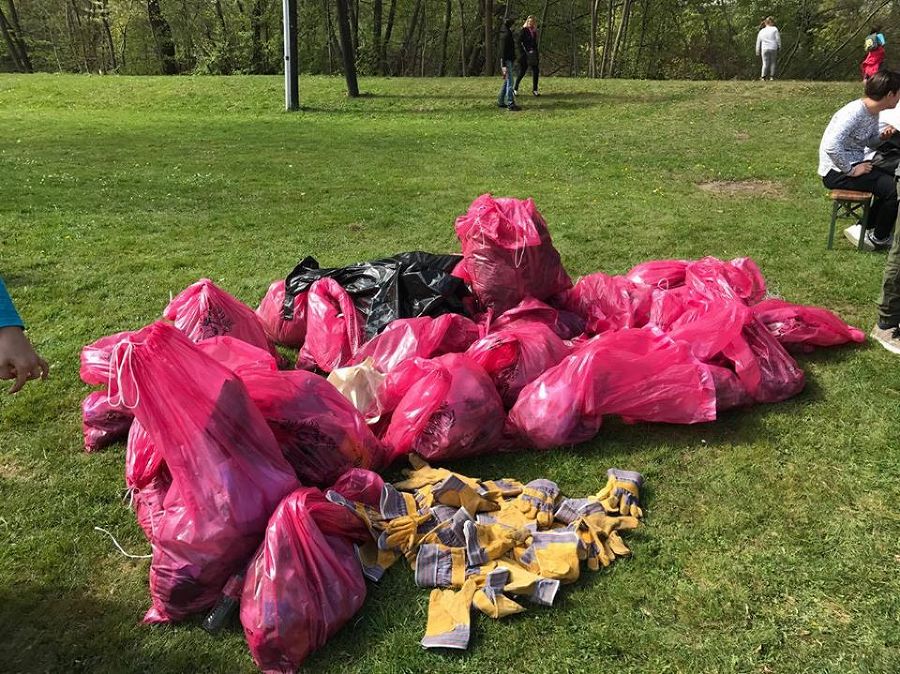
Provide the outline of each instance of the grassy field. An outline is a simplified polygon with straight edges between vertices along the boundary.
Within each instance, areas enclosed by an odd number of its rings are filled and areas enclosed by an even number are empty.
[[[111,78],[42,76],[0,76],[0,269],[39,349],[52,365],[52,379],[13,398],[0,395],[0,671],[241,672],[255,669],[239,629],[211,638],[194,622],[174,627],[143,627],[149,561],[124,559],[93,526],[107,527],[134,554],[150,551],[123,496],[123,447],[88,456],[81,452],[78,359],[81,345],[113,331],[138,327],[157,317],[173,292],[206,275],[254,307],[268,286],[308,253],[330,266],[407,250],[458,251],[452,222],[480,192],[535,198],[572,276],[599,270],[617,274],[648,258],[752,255],[767,276],[771,291],[793,301],[824,305],[866,331],[872,326],[884,255],[856,253],[843,239],[825,251],[829,206],[815,173],[819,136],[833,111],[859,93],[855,83],[583,81],[547,78],[542,98],[525,100],[519,115],[495,109],[497,80],[362,80],[365,98],[346,100],[340,79],[302,78],[302,113],[284,114],[281,78]],[[629,540],[635,556],[566,588],[555,606],[497,622],[475,616],[469,652],[449,655],[420,649],[429,593],[414,588],[410,571],[397,567],[374,587],[358,617],[306,663],[310,672],[897,672],[900,665],[900,359],[869,343],[800,357],[809,381],[803,394],[785,403],[729,413],[714,424],[690,427],[607,424],[595,441],[572,449],[469,460],[452,467],[479,477],[552,478],[571,496],[595,492],[612,464],[642,471],[648,480],[646,525]],[[727,181],[765,181],[735,194]]]

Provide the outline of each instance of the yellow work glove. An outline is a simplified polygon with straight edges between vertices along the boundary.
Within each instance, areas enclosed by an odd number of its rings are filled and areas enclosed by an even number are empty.
[[[540,529],[550,528],[554,518],[555,504],[559,494],[559,487],[551,480],[537,479],[526,484],[521,494],[511,503],[528,518],[535,521]]]
[[[571,583],[578,579],[580,572],[580,561],[579,556],[580,538],[574,529],[558,529],[549,531],[538,531],[533,534],[530,545],[525,548],[515,548],[515,558],[522,566],[544,578],[555,579],[565,583]]]
[[[543,578],[525,568],[515,561],[504,558],[490,563],[478,570],[485,575],[494,569],[505,569],[510,573],[503,591],[518,596],[525,596],[532,602],[540,605],[551,606],[554,600],[560,584],[560,580]]]
[[[489,617],[497,619],[525,611],[524,607],[503,594],[503,589],[509,579],[509,570],[502,568],[498,568],[489,572],[485,579],[483,588],[477,590],[472,601],[477,609]]]
[[[438,522],[430,512],[419,514],[407,515],[390,520],[385,523],[384,529],[378,540],[378,547],[383,550],[397,550],[405,554],[414,550],[419,543],[421,538],[437,526]]]
[[[498,492],[503,499],[510,499],[515,497],[522,493],[524,485],[518,481],[508,478],[502,478],[504,479],[485,481],[481,482],[482,489],[487,492]]]
[[[383,519],[390,520],[403,516],[414,515],[419,511],[419,507],[415,497],[412,493],[399,491],[390,484],[385,484],[382,490],[380,501],[380,508]]]
[[[439,544],[425,543],[419,547],[415,563],[415,584],[420,587],[461,587],[466,580],[466,561],[464,548],[452,548]]]
[[[470,521],[465,523],[463,528],[465,540],[466,554],[469,566],[481,566],[492,560],[498,559],[517,546],[527,546],[532,532],[527,529],[513,529],[500,524],[478,524]]]
[[[468,484],[474,489],[478,489],[478,480],[457,474],[442,468],[433,468],[419,456],[411,453],[408,458],[412,468],[401,471],[408,478],[393,484],[397,489],[404,490],[418,489],[426,485],[433,485],[441,482],[451,475],[455,475]]]
[[[390,550],[380,550],[374,540],[361,546],[357,545],[356,550],[357,556],[360,562],[364,576],[374,582],[378,582],[382,577],[385,571],[397,561],[399,555],[396,551]]]
[[[592,570],[597,570],[601,565],[605,567],[610,565],[614,560],[616,556],[629,556],[630,551],[622,540],[618,532],[633,529],[640,525],[636,517],[616,517],[607,515],[602,512],[592,512],[577,520],[573,525],[578,530],[580,538],[585,547],[584,552],[588,566]]]
[[[495,511],[483,513],[478,513],[476,520],[479,524],[501,524],[514,529],[527,528],[537,529],[537,524],[534,519],[529,518],[519,508],[515,499],[499,501],[500,509]]]
[[[608,479],[606,485],[595,497],[603,506],[607,513],[616,514],[641,518],[643,514],[640,504],[640,489],[644,480],[640,473],[632,471],[627,471],[611,467],[607,472]]]
[[[432,487],[432,495],[435,502],[445,505],[464,508],[474,517],[477,512],[487,512],[501,509],[499,502],[501,498],[499,492],[488,492],[481,494],[462,480],[456,475],[451,475],[442,482]]]
[[[464,583],[459,591],[434,589],[430,596],[426,632],[420,644],[425,648],[448,648],[463,649],[467,648],[470,632],[471,607],[476,590],[476,584],[473,578]]]

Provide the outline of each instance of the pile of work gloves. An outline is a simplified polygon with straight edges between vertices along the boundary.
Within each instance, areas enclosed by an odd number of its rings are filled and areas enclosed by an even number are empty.
[[[411,454],[412,469],[403,471],[408,479],[383,486],[378,504],[352,501],[332,490],[326,498],[350,508],[363,520],[372,535],[372,541],[356,547],[366,577],[378,581],[386,569],[402,557],[413,567],[417,586],[432,589],[425,635],[421,643],[426,648],[466,648],[469,640],[471,606],[495,620],[524,611],[521,599],[550,607],[561,584],[578,580],[582,562],[595,571],[630,553],[620,534],[636,528],[643,513],[639,504],[642,478],[639,473],[612,468],[607,471],[608,482],[598,494],[584,498],[563,498],[556,483],[542,478],[523,484],[511,479],[482,481],[440,468],[433,468],[416,455]]]

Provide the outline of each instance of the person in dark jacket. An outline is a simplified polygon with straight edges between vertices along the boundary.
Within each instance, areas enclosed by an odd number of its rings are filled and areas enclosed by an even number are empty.
[[[516,111],[520,109],[516,104],[515,99],[513,82],[514,74],[514,66],[516,57],[515,40],[511,28],[515,19],[509,18],[504,21],[500,34],[500,47],[501,69],[504,79],[498,97],[498,107],[504,107],[511,111]]]
[[[532,69],[533,85],[532,92],[534,96],[539,96],[538,88],[539,76],[539,65],[538,34],[536,21],[534,17],[529,15],[525,21],[519,39],[520,50],[519,57],[519,73],[513,90],[517,93],[520,83],[524,77],[528,68]]]

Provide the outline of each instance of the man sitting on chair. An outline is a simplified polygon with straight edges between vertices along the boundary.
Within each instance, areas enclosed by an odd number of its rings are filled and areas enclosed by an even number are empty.
[[[865,82],[865,97],[850,102],[833,115],[820,142],[818,172],[826,188],[872,192],[875,200],[870,212],[869,225],[873,230],[863,233],[859,225],[848,228],[844,234],[857,246],[860,236],[865,236],[863,244],[867,250],[889,247],[892,241],[891,235],[898,212],[898,200],[894,175],[878,168],[865,159],[867,146],[873,148],[893,135],[896,130],[888,125],[879,132],[879,112],[895,107],[900,99],[900,73],[884,70],[876,73]]]

